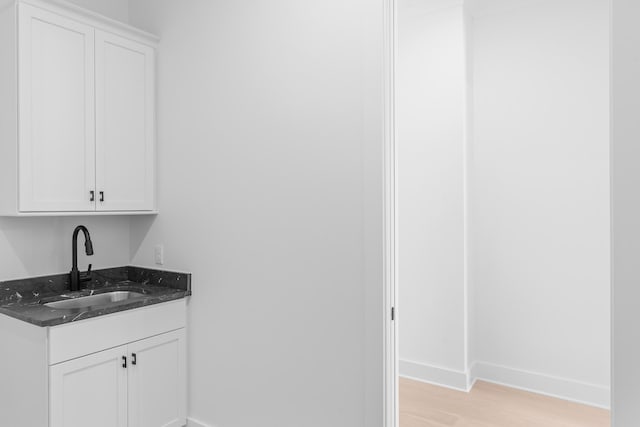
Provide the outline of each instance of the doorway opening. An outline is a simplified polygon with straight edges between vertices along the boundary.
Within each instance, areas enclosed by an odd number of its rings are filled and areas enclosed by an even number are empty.
[[[558,425],[609,426],[610,382],[609,43],[609,0],[576,3],[572,0],[505,1],[491,0],[397,0],[389,2],[389,99],[393,104],[386,113],[392,129],[388,134],[387,233],[389,305],[397,308],[396,325],[387,327],[393,350],[388,351],[388,369],[394,370],[394,378],[388,380],[397,393],[387,399],[395,408],[388,417],[399,427],[424,426],[461,420],[479,425],[508,426],[527,418],[534,425]],[[454,410],[461,405],[471,410],[466,413]]]

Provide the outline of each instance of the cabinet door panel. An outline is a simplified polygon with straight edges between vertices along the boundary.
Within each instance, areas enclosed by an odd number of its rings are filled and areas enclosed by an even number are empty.
[[[128,345],[131,358],[135,354],[136,364],[131,366],[129,374],[129,427],[181,427],[186,424],[185,335],[183,329],[161,335]]]
[[[50,427],[127,427],[127,370],[122,365],[122,357],[126,355],[126,345],[55,365],[50,367]]]
[[[155,172],[155,117],[154,48],[105,32],[96,31],[96,109],[97,191],[104,193],[104,201],[98,201],[97,209],[103,211],[134,210],[153,210],[155,190],[154,186]]]
[[[89,193],[95,187],[94,48],[94,32],[93,28],[55,14],[20,3],[19,10],[19,110],[20,114],[19,137],[19,177],[20,181],[19,204],[21,211],[90,211],[95,209],[95,203],[91,202]]]

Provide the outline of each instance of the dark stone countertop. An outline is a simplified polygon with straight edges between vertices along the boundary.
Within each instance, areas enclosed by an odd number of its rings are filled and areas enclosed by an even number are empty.
[[[0,282],[0,313],[43,327],[54,326],[127,310],[183,298],[191,295],[191,273],[181,273],[128,266],[92,271],[92,280],[81,284],[83,290],[76,292],[69,292],[69,274],[64,274]],[[77,298],[111,291],[131,291],[145,294],[141,297],[106,305],[76,309],[56,309],[43,305],[46,303]]]

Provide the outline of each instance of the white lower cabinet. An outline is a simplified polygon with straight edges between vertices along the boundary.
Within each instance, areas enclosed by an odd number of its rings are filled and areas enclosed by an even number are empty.
[[[55,365],[50,368],[50,427],[127,427],[127,370],[122,367],[122,358],[126,351],[126,345]]]
[[[186,423],[185,329],[180,329],[50,366],[50,427],[183,427]]]
[[[184,346],[184,329],[133,343],[128,346],[128,350],[131,357],[131,368],[128,373],[128,427],[182,427],[186,420],[186,382]]]

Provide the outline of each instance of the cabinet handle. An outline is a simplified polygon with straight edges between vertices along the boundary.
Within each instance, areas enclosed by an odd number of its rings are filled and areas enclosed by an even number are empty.
[[[132,353],[132,365],[137,365],[137,357],[136,353]]]
[[[91,190],[93,191],[90,191],[90,201],[93,202],[95,201],[95,191]]]
[[[101,191],[99,192],[100,196],[100,202],[104,202],[104,191]]]
[[[127,358],[126,356],[122,356],[122,361],[123,359],[122,366],[122,367],[126,369],[127,367]]]

